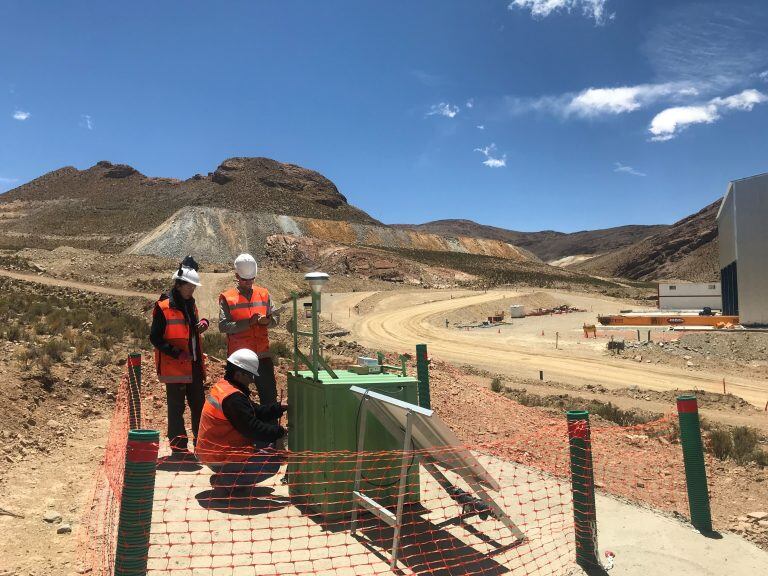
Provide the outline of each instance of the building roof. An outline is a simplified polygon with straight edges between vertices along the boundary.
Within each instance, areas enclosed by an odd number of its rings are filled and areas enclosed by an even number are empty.
[[[754,179],[763,178],[768,178],[768,172],[737,179],[733,180],[729,182],[727,191],[722,200],[716,216],[716,220],[720,219],[721,212],[724,204],[733,190],[733,185],[736,183]]]
[[[727,191],[722,200],[716,216],[716,221],[719,221],[723,207],[726,201],[731,193],[733,189],[733,181],[729,182]]]

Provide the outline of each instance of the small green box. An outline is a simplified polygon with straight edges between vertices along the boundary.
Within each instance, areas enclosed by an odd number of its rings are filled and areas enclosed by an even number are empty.
[[[418,382],[415,378],[392,374],[361,375],[345,370],[338,370],[336,380],[324,371],[319,372],[316,382],[309,371],[288,374],[288,444],[291,452],[287,472],[291,497],[303,503],[327,520],[338,520],[351,512],[361,401],[348,390],[352,385],[371,390],[417,405]],[[402,437],[395,438],[383,427],[374,414],[369,412],[367,416],[364,451],[366,455],[361,484],[361,491],[384,506],[394,507],[397,499],[403,442]],[[414,460],[409,468],[405,503],[417,503],[419,499],[419,483],[418,466]],[[385,454],[370,455],[381,451]]]

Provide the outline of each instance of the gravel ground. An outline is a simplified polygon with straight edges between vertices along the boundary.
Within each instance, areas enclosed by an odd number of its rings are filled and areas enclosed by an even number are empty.
[[[629,360],[666,364],[692,370],[715,372],[722,370],[764,378],[768,378],[768,333],[739,331],[697,332],[685,333],[678,341],[664,342],[626,342],[626,349],[622,356]]]

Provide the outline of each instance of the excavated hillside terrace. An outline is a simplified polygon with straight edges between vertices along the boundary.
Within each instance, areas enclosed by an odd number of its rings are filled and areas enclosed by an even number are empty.
[[[277,234],[304,236],[339,244],[445,252],[455,252],[497,257],[519,262],[532,261],[530,253],[505,242],[496,240],[461,237],[451,237],[362,223],[316,219],[257,212],[239,212],[220,208],[200,207],[185,207],[175,213],[163,223],[128,248],[126,252],[133,254],[149,254],[177,259],[193,250],[201,259],[213,262],[228,262],[236,254],[246,250],[259,255],[263,254],[267,237]]]

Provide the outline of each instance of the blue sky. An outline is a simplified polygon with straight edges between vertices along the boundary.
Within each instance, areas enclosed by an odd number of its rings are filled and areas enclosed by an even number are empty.
[[[84,169],[102,159],[131,164],[147,175],[183,178],[210,171],[230,156],[265,156],[315,169],[332,179],[351,202],[388,224],[460,217],[511,229],[572,231],[636,223],[671,223],[723,195],[728,180],[768,171],[768,4],[751,1],[694,2],[678,0],[362,0],[209,2],[185,0],[114,2],[6,0],[0,1],[0,190],[6,190],[65,164]]]

